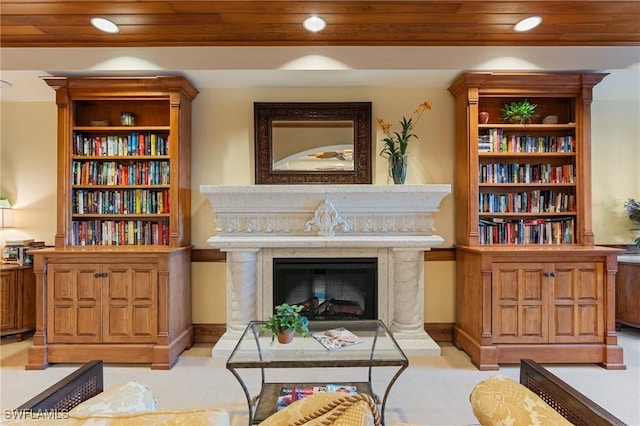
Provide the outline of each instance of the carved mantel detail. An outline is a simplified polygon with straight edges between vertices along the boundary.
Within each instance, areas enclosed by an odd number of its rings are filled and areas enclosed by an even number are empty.
[[[345,232],[349,232],[349,227],[346,221],[341,218],[338,212],[331,202],[326,200],[318,206],[314,213],[313,219],[306,222],[305,227],[305,232],[310,233],[313,229],[317,229],[317,234],[325,237],[334,236],[337,228],[340,227]]]

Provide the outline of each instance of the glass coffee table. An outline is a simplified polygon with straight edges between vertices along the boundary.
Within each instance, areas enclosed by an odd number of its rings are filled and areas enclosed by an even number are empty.
[[[249,425],[260,423],[276,412],[276,404],[282,388],[323,386],[327,384],[354,385],[359,392],[371,395],[380,406],[381,421],[384,425],[384,412],[387,398],[393,385],[402,372],[408,367],[408,360],[384,323],[379,320],[354,320],[352,321],[312,321],[309,326],[311,333],[344,327],[362,339],[362,343],[334,350],[328,350],[317,340],[311,336],[304,338],[298,335],[288,344],[272,343],[272,334],[262,330],[263,321],[252,321],[248,325],[226,363],[226,367],[236,378],[242,387],[247,400],[249,411]],[[273,369],[297,369],[304,370],[316,368],[357,368],[364,371],[362,379],[346,382],[341,380],[341,374],[327,373],[326,380],[309,382],[300,381],[282,382],[267,381],[266,370]],[[391,367],[395,373],[388,380],[381,399],[374,391],[372,381],[373,367]],[[260,369],[261,382],[258,394],[252,397],[246,384],[239,371],[243,369]]]

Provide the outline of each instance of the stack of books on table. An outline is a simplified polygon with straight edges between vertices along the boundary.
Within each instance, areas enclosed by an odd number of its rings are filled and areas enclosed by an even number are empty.
[[[23,240],[7,240],[4,245],[2,255],[2,262],[6,264],[13,264],[21,266],[26,265],[33,265],[33,257],[30,253],[31,250],[41,249],[46,247],[44,241],[36,241],[33,239],[25,239]]]

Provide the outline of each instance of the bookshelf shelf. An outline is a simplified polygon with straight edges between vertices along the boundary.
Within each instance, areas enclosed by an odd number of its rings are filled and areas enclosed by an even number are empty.
[[[84,161],[121,161],[142,160],[146,161],[151,160],[170,160],[172,156],[166,155],[122,155],[123,156],[114,155],[110,156],[106,155],[94,156],[96,155],[73,155],[72,158],[73,160]]]
[[[54,248],[39,250],[35,257],[35,274],[38,281],[36,299],[43,310],[39,310],[34,345],[30,348],[27,369],[43,369],[51,362],[84,362],[97,358],[116,363],[150,363],[152,369],[170,369],[183,349],[192,344],[190,258],[191,251],[190,210],[191,102],[199,92],[183,77],[106,78],[96,77],[47,77],[44,81],[55,90],[58,109],[58,166],[57,229]],[[91,123],[120,123],[122,112],[135,115],[136,126],[92,126]]]
[[[172,187],[168,184],[164,185],[160,184],[152,185],[116,185],[118,184],[110,185],[94,185],[90,184],[80,185],[74,184],[72,188],[85,189],[106,189],[115,190],[138,189],[144,189],[148,188],[151,189],[168,189]]]
[[[148,132],[152,131],[161,132],[169,132],[171,129],[171,127],[167,125],[161,126],[73,126],[73,130],[80,131],[88,133],[105,133],[116,132],[120,133],[122,132],[126,133],[137,132]]]
[[[541,213],[527,212],[521,212],[517,213],[507,212],[483,212],[479,213],[479,217],[484,218],[497,217],[495,216],[504,217],[539,217]],[[577,214],[574,212],[550,212],[545,214],[546,216],[553,217],[575,216]]]
[[[507,130],[515,131],[519,131],[520,133],[527,132],[554,131],[559,130],[571,130],[576,128],[576,123],[558,124],[518,124],[496,123],[489,123],[487,124],[478,124],[478,129],[484,129],[499,128]]]
[[[616,343],[613,300],[606,295],[613,294],[618,250],[595,246],[591,220],[591,195],[590,122],[592,90],[607,74],[529,73],[503,73],[479,72],[462,74],[448,89],[455,99],[456,119],[456,313],[454,343],[469,354],[475,365],[484,370],[499,369],[499,363],[514,363],[524,356],[543,362],[597,362],[608,368],[624,368],[621,349]],[[525,99],[537,105],[538,120],[554,114],[559,124],[506,124],[500,122],[501,110],[506,104]],[[489,113],[489,123],[481,124],[478,119],[480,111]]]

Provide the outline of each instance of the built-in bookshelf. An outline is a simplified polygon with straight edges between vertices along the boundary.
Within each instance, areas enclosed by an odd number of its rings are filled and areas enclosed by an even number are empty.
[[[500,363],[517,362],[525,355],[539,362],[598,362],[609,368],[624,368],[621,348],[617,347],[613,323],[615,308],[609,295],[614,291],[617,250],[595,246],[591,220],[591,112],[592,90],[607,74],[533,73],[504,73],[478,72],[462,74],[448,89],[455,98],[456,120],[456,219],[456,323],[454,329],[454,343],[469,354],[473,362],[481,369],[498,369]],[[524,124],[504,123],[500,112],[507,104],[524,100],[536,105],[536,117]]]
[[[189,221],[190,211],[189,175],[190,163],[189,118],[190,102],[197,92],[185,79],[169,77],[141,79],[45,79],[54,88],[63,82],[67,85],[64,90],[57,90],[58,95],[64,97],[61,110],[69,127],[60,138],[63,162],[69,166],[63,169],[60,185],[68,188],[60,202],[60,210],[69,212],[59,224],[60,228],[56,238],[56,247],[77,246],[150,245],[183,246],[190,243],[190,234],[185,225]],[[176,99],[180,99],[180,108],[176,108]]]
[[[181,351],[192,344],[190,259],[191,247],[190,220],[191,104],[198,92],[188,80],[182,77],[103,78],[99,77],[46,77],[45,82],[55,90],[58,110],[58,168],[57,229],[54,248],[39,250],[34,253],[38,305],[47,308],[39,310],[34,343],[29,352],[28,369],[40,369],[57,362],[83,362],[98,358],[106,362],[149,363],[154,370],[171,368]]]

